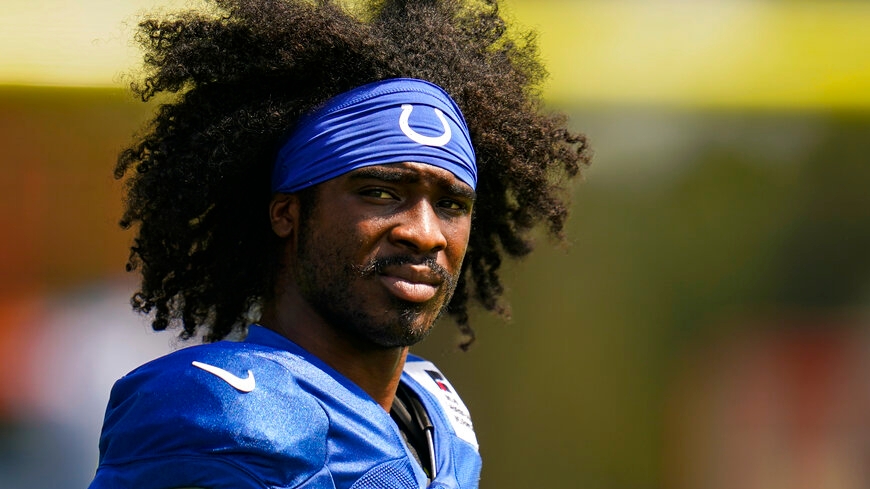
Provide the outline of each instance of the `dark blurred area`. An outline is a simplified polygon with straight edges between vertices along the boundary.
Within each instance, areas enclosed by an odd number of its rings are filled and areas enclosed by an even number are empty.
[[[120,217],[121,187],[112,177],[113,160],[149,112],[121,90],[0,87],[0,146],[3,150],[0,177],[0,322],[0,485],[5,489],[86,487],[95,469],[99,431],[112,382],[139,364],[171,349],[171,338],[149,333],[144,319],[133,316],[128,303],[136,281],[123,273],[131,235],[121,232],[116,223]]]
[[[479,339],[468,354],[458,352],[456,328],[446,321],[416,351],[438,363],[471,408],[484,458],[482,489],[568,487],[624,489],[870,488],[870,456],[870,244],[870,112],[858,110],[635,107],[570,105],[559,107],[569,113],[572,126],[587,133],[597,154],[584,182],[573,188],[573,213],[564,245],[540,238],[536,254],[503,270],[514,317],[508,324],[478,311],[472,318]],[[135,317],[127,304],[136,280],[123,272],[132,233],[120,231],[121,185],[111,178],[115,157],[153,110],[119,89],[0,87],[0,230],[0,487],[48,489],[86,486],[95,469],[99,428],[112,381],[142,362],[178,346],[170,336],[149,333],[146,319]]]

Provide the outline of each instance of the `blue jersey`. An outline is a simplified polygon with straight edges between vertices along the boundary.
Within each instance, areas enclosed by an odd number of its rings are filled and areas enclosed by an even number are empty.
[[[309,353],[282,336],[259,326],[252,326],[244,343],[227,341],[185,348],[144,365],[118,381],[112,390],[100,441],[100,463],[90,489],[112,488],[163,489],[185,487],[216,489],[291,488],[414,489],[428,487],[443,489],[477,488],[481,461],[468,412],[450,384],[432,364],[409,354],[401,381],[418,396],[434,426],[435,479],[430,481],[410,452],[390,415],[359,387]]]

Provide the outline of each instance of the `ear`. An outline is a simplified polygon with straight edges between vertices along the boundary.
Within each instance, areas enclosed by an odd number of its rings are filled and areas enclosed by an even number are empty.
[[[300,203],[296,194],[275,194],[272,199],[269,210],[270,216],[271,226],[276,235],[282,238],[288,238],[292,237],[298,228],[300,209]]]

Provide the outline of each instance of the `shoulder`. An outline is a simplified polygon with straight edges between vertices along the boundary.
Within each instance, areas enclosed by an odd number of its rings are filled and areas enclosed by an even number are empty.
[[[430,401],[429,406],[439,410],[444,419],[448,421],[450,426],[457,437],[465,441],[477,449],[478,443],[474,430],[469,411],[456,390],[443,373],[433,363],[414,355],[409,355],[404,368],[404,380],[421,395],[424,391]]]
[[[156,460],[166,460],[179,471],[185,466],[218,465],[223,469],[236,470],[281,486],[294,486],[289,483],[312,475],[323,467],[326,457],[326,438],[329,422],[317,399],[299,387],[293,368],[294,362],[281,357],[287,355],[267,347],[243,343],[221,342],[181,350],[146,364],[119,380],[113,388],[100,441],[101,467],[144,467]],[[175,478],[175,485],[193,485],[184,478]],[[305,362],[296,362],[302,370]]]
[[[415,356],[409,356],[404,369],[403,382],[416,392],[424,406],[435,428],[435,451],[438,456],[438,475],[436,479],[440,487],[477,487],[480,475],[481,459],[478,449],[478,443],[471,420],[469,411],[456,390],[443,373],[432,363]]]

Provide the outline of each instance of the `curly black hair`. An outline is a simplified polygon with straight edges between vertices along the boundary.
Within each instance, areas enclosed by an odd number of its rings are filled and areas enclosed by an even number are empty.
[[[299,118],[331,97],[368,82],[401,77],[425,79],[446,89],[465,115],[477,156],[479,179],[470,241],[457,288],[447,309],[465,336],[464,347],[475,339],[467,316],[470,297],[487,309],[507,316],[499,270],[503,256],[522,257],[532,250],[530,230],[544,221],[551,235],[561,238],[568,208],[565,186],[590,160],[585,136],[568,130],[564,116],[543,111],[539,90],[546,73],[538,57],[534,33],[509,30],[495,0],[384,0],[352,5],[328,0],[215,0],[212,10],[182,12],[140,22],[137,39],[145,47],[144,72],[131,88],[144,101],[166,94],[149,126],[119,158],[114,177],[126,180],[126,205],[121,227],[139,227],[126,269],[142,271],[141,289],[131,299],[135,310],[153,314],[152,328],[159,331],[180,323],[183,339],[202,333],[205,341],[217,341],[251,321],[251,311],[271,297],[279,268],[280,241],[271,230],[267,209],[271,198],[270,177],[277,150]]]

